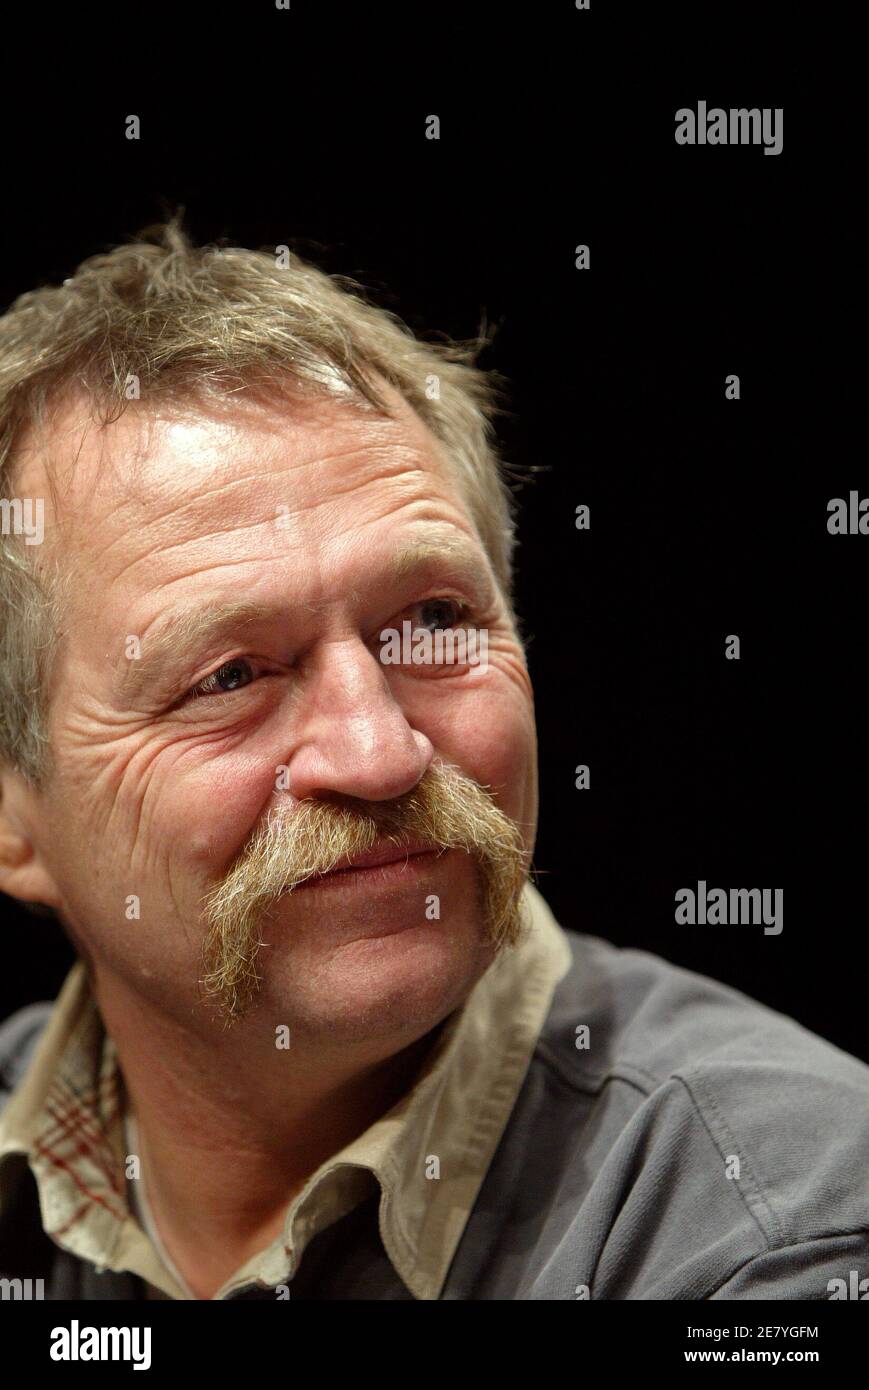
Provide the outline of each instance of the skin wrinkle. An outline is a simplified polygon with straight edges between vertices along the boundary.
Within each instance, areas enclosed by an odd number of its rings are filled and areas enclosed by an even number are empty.
[[[128,780],[138,780],[138,794],[131,800],[135,811],[135,825],[133,829],[133,857],[129,866],[134,875],[136,871],[135,851],[142,844],[147,844],[145,820],[150,795],[157,796],[172,770],[172,765],[164,766],[157,765],[156,759],[147,760],[147,749],[133,749],[130,756],[119,768],[116,762],[106,766],[101,763],[99,749],[94,750],[95,755],[85,768],[85,775],[92,766],[98,776],[102,769],[113,792],[113,801],[108,809],[108,818],[99,831],[110,841],[115,831],[114,816],[120,814],[120,805]],[[163,778],[163,783],[154,786],[154,780],[157,776]],[[164,748],[170,748],[172,742],[168,738]],[[143,872],[147,872],[147,862],[142,866]],[[185,756],[182,748],[177,757]],[[138,762],[142,762],[143,768],[139,770]]]
[[[420,464],[394,485],[383,460],[372,462],[371,436],[337,404],[302,422],[283,406],[262,410],[277,452],[250,467],[262,434],[246,411],[222,431],[219,465],[203,418],[193,412],[196,460],[177,431],[169,442],[132,411],[86,444],[62,493],[63,524],[46,526],[46,551],[68,534],[77,575],[49,725],[59,770],[40,792],[14,784],[18,814],[34,850],[24,868],[3,870],[2,887],[56,907],[93,962],[95,992],[143,1138],[149,1200],[170,1255],[201,1297],[208,1297],[279,1228],[290,1191],[405,1092],[439,1025],[462,1004],[500,950],[491,934],[482,864],[502,845],[522,877],[494,876],[512,902],[530,863],[537,817],[536,744],[531,683],[505,598],[493,581],[488,668],[442,673],[385,667],[366,640],[384,605],[381,566],[439,528],[477,550],[483,575],[493,571],[457,483],[423,424],[397,400],[395,420],[378,432],[377,444],[402,448]],[[207,696],[176,712],[118,712],[109,700],[114,633],[148,628],[169,603],[239,598],[273,605],[285,593],[302,615],[299,668],[283,671],[279,620],[250,654],[274,672],[227,696]],[[294,861],[293,835],[323,816],[311,843],[318,854],[335,845],[332,811],[404,818],[407,797],[448,768],[460,778],[440,805],[482,836],[479,855],[459,848],[385,882],[274,895]],[[250,511],[271,508],[296,491],[297,545],[263,547]],[[214,926],[219,968],[222,922],[228,955],[256,971],[257,988],[244,972],[210,992],[202,955]],[[420,597],[461,588],[447,563],[420,568]],[[257,835],[278,812],[287,819],[275,859],[256,858]],[[232,881],[242,883],[242,917],[213,911],[212,891]],[[137,456],[142,496],[130,503],[121,461]],[[201,505],[176,507],[179,477],[194,490]],[[440,895],[441,918],[429,921],[420,910],[428,892]],[[22,487],[40,496],[39,462],[32,457]],[[291,1028],[292,1048],[280,1054],[273,1045],[278,1022]],[[142,900],[141,920],[125,920],[124,901],[133,892]],[[459,790],[482,795],[478,810],[459,812]],[[276,791],[276,767],[289,770],[289,787]]]
[[[141,776],[146,778],[137,812],[137,819],[134,838],[137,846],[142,837],[142,817],[145,811],[145,802],[155,771],[147,762],[148,749],[131,750],[130,756],[119,763],[105,762],[102,755],[106,744],[95,745],[90,732],[83,728],[80,732],[80,746],[88,752],[88,758],[81,780],[82,789],[103,777],[112,791],[114,799],[109,809],[109,817],[99,828],[100,834],[107,839],[111,838],[114,828],[113,819],[119,798],[123,793],[125,784],[128,778]],[[132,730],[125,728],[118,733],[117,741],[128,738],[147,725],[147,719],[139,719]],[[186,756],[191,750],[187,748],[175,749],[176,761]],[[172,749],[172,741],[167,732],[164,747],[165,752]],[[145,763],[145,771],[140,773],[135,764],[138,757]],[[72,729],[67,725],[60,735],[71,735]],[[199,742],[215,741],[204,734]],[[165,776],[171,771],[170,767],[162,769]],[[131,861],[131,870],[136,864]]]
[[[95,432],[100,442],[100,472],[107,463],[113,467],[116,463],[105,442],[105,427],[97,426],[88,418],[86,401],[74,392],[70,392],[66,406],[73,420],[66,432],[71,435],[81,432],[74,458],[66,468],[57,464],[46,473],[56,510],[57,496],[56,488],[64,471],[68,494],[74,483],[78,463],[90,435]],[[135,410],[128,408],[127,416],[135,416],[146,436],[135,453],[143,459],[166,423],[170,428],[179,421],[173,417],[164,422],[149,415],[147,405]],[[186,506],[195,509],[212,495],[228,488],[247,488],[251,478],[246,476],[222,482],[191,499]],[[349,444],[345,450],[337,450],[321,459],[303,460],[294,465],[294,469],[318,468],[334,459],[348,458],[360,452],[358,444]],[[47,448],[45,439],[39,433],[33,439],[25,438],[19,449],[20,466],[39,458],[40,451]],[[366,419],[367,432],[384,436],[383,462],[392,463],[396,449],[388,441],[387,428],[379,428],[380,422]],[[256,416],[257,433],[267,432],[279,439],[281,426],[269,424],[260,411]],[[161,521],[179,519],[175,504],[171,502],[166,511],[152,518],[151,526],[159,526]],[[422,472],[417,461],[413,467],[401,468],[386,477],[397,477],[406,472]],[[105,552],[96,551],[95,560],[100,560],[117,544],[124,543],[121,537],[110,543]],[[183,412],[182,421],[195,423],[200,417],[190,412]],[[283,477],[287,472],[285,466],[264,477]],[[124,481],[128,494],[133,490],[134,482],[125,476]],[[62,509],[56,518],[56,524],[64,525]],[[346,402],[341,405],[353,409],[352,403]],[[312,413],[315,418],[320,414],[316,408]],[[143,491],[141,502],[147,501]]]
[[[183,519],[184,513],[188,510],[194,513],[201,510],[200,503],[214,496],[219,496],[238,487],[243,493],[249,488],[251,479],[255,477],[261,482],[271,476],[278,477],[283,475],[281,470],[276,469],[273,474],[251,474],[249,478],[227,481],[216,487],[198,495],[183,507],[171,506],[161,515],[151,519],[150,526],[154,529],[158,529],[161,523],[170,520],[177,522]],[[420,473],[421,469],[417,467],[412,469],[403,469],[390,476],[393,480],[407,473]],[[117,545],[123,544],[123,537],[119,537],[97,558],[102,559]],[[270,518],[261,522],[251,522],[249,529],[255,529],[259,526],[274,525],[274,519]],[[225,529],[225,534],[235,534],[239,528],[234,523],[228,523]],[[346,491],[358,491],[358,486]],[[299,465],[300,469],[310,465]],[[312,507],[320,505],[312,503]],[[377,481],[375,476],[371,481]],[[309,466],[315,467],[316,463]]]
[[[133,576],[135,566],[148,563],[153,557],[154,552],[147,552],[138,558],[116,576],[117,580]],[[152,592],[158,592],[202,571],[196,569],[192,569],[172,578],[170,581],[152,586]],[[369,524],[374,524],[392,514],[393,510],[397,510],[402,504],[399,499],[394,508],[389,508],[376,517],[370,519]],[[168,545],[160,549],[159,553],[164,556],[171,554],[173,550],[182,548],[182,542],[177,545]],[[237,528],[228,527],[223,530],[211,534],[236,534]],[[223,561],[224,567],[231,567],[236,564],[243,564],[249,561]],[[479,544],[479,538],[474,531],[468,530],[467,534]],[[269,524],[274,525],[273,519]],[[350,492],[358,490],[353,488]],[[266,525],[265,520],[261,525]]]
[[[150,524],[156,526],[168,519],[175,521],[183,518],[186,510],[196,511],[213,497],[227,490],[248,488],[251,477],[258,477],[262,482],[272,478],[285,478],[286,468],[276,468],[273,472],[246,476],[222,481],[213,488],[208,488],[187,501],[181,508],[171,505],[166,511],[152,518]],[[368,482],[394,481],[407,474],[424,474],[425,470],[420,468],[419,460],[408,450],[414,461],[394,468],[391,472],[379,474],[373,465],[370,477],[360,479],[346,490],[336,489],[334,496],[340,496],[355,491]],[[318,459],[299,461],[292,471],[301,473],[306,469],[320,469],[335,461],[348,461],[362,452],[357,445],[333,452]],[[395,461],[395,449],[384,444],[382,451],[382,463],[393,465]],[[371,457],[371,450],[365,450],[367,454]],[[372,459],[372,465],[380,460]],[[312,502],[313,507],[321,504]]]
[[[310,613],[316,615],[323,607],[326,601],[322,601],[318,603],[307,603],[303,605],[295,605],[296,607],[303,606]],[[145,647],[145,640],[147,632],[152,624],[148,624],[143,631],[138,634],[142,642],[143,648]],[[136,693],[135,682],[129,698],[134,698]],[[491,584],[493,581],[481,571],[480,578],[488,578]],[[189,577],[198,571],[187,571],[185,577]],[[133,666],[131,668],[134,672],[137,668]],[[253,622],[254,618],[249,621]]]
[[[205,644],[205,637],[199,637],[193,630],[197,615],[196,610],[188,614],[183,610],[177,617],[175,627],[169,627],[162,613],[138,633],[143,651],[143,660],[116,662],[116,670],[121,670],[116,699],[133,701],[141,695],[144,686],[150,682],[149,671],[152,666],[159,667],[163,652],[176,643],[187,645],[195,642]],[[394,576],[409,577],[414,568],[421,570],[424,556],[434,563],[441,551],[430,541],[426,543],[409,543],[390,559],[385,577],[387,583],[395,582]],[[454,539],[446,548],[454,558],[457,573],[463,572],[468,589],[481,585],[481,600],[484,596],[490,606],[493,601],[492,580],[485,570],[472,562],[470,552]],[[257,605],[240,605],[233,621],[236,627],[265,622],[265,616]],[[304,606],[314,616],[323,605],[310,603]],[[155,622],[161,623],[158,633],[149,637]],[[252,607],[254,611],[247,615],[247,607]]]

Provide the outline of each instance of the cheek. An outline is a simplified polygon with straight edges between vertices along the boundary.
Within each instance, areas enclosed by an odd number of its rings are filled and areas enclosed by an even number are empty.
[[[500,806],[510,817],[527,825],[536,817],[536,735],[533,707],[524,690],[511,681],[492,681],[476,689],[426,709],[424,702],[408,716],[418,729],[429,737],[437,755],[455,764],[480,783],[492,788]]]
[[[182,858],[191,869],[211,877],[226,870],[264,814],[276,793],[280,755],[254,758],[239,749],[222,753],[196,769],[188,769],[163,790],[169,806],[162,822],[169,833],[170,855]]]

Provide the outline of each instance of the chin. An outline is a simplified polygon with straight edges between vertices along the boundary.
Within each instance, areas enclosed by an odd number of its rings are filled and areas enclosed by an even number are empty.
[[[385,934],[364,934],[336,945],[332,942],[319,956],[304,952],[304,962],[295,952],[283,969],[270,969],[270,979],[263,982],[268,1011],[302,1032],[320,1036],[332,1044],[393,1039],[397,1046],[407,1045],[428,1033],[464,1002],[493,959],[493,948],[483,941],[480,927],[460,929],[455,922],[448,929],[443,922],[416,923],[412,926]]]

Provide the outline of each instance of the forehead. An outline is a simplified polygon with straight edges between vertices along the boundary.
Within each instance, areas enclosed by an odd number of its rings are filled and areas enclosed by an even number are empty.
[[[91,420],[84,400],[71,397],[39,438],[30,438],[21,451],[16,487],[20,495],[45,498],[46,549],[57,544],[65,564],[79,570],[82,581],[113,581],[150,559],[151,580],[174,550],[181,569],[196,567],[198,550],[222,540],[240,556],[267,555],[277,546],[284,555],[291,537],[296,549],[321,548],[349,527],[383,530],[372,525],[427,499],[452,513],[461,530],[475,532],[440,444],[425,424],[392,388],[381,386],[392,413],[391,418],[329,397],[287,402],[258,402],[153,410],[133,401],[119,420],[103,428]]]

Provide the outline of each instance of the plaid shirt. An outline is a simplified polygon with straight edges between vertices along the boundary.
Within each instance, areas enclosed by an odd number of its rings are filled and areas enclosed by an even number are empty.
[[[311,1238],[380,1188],[380,1230],[386,1255],[405,1286],[417,1299],[437,1299],[494,1153],[515,1104],[556,987],[571,966],[569,943],[537,890],[529,883],[524,891],[531,925],[520,943],[497,958],[460,1009],[451,1015],[411,1089],[394,1107],[316,1170],[289,1204],[282,1234],[235,1272],[214,1296],[219,1300],[251,1285],[266,1288],[289,1283]],[[9,1155],[25,1154],[38,1188],[43,1229],[53,1242],[100,1270],[128,1271],[144,1280],[151,1296],[182,1299],[192,1297],[173,1271],[149,1216],[141,1186],[126,1175],[125,1089],[114,1043],[106,1032],[80,960],[68,975],[24,1075],[0,1117],[0,1213],[6,1198],[3,1175]],[[433,1156],[439,1160],[439,1177],[428,1177]]]

